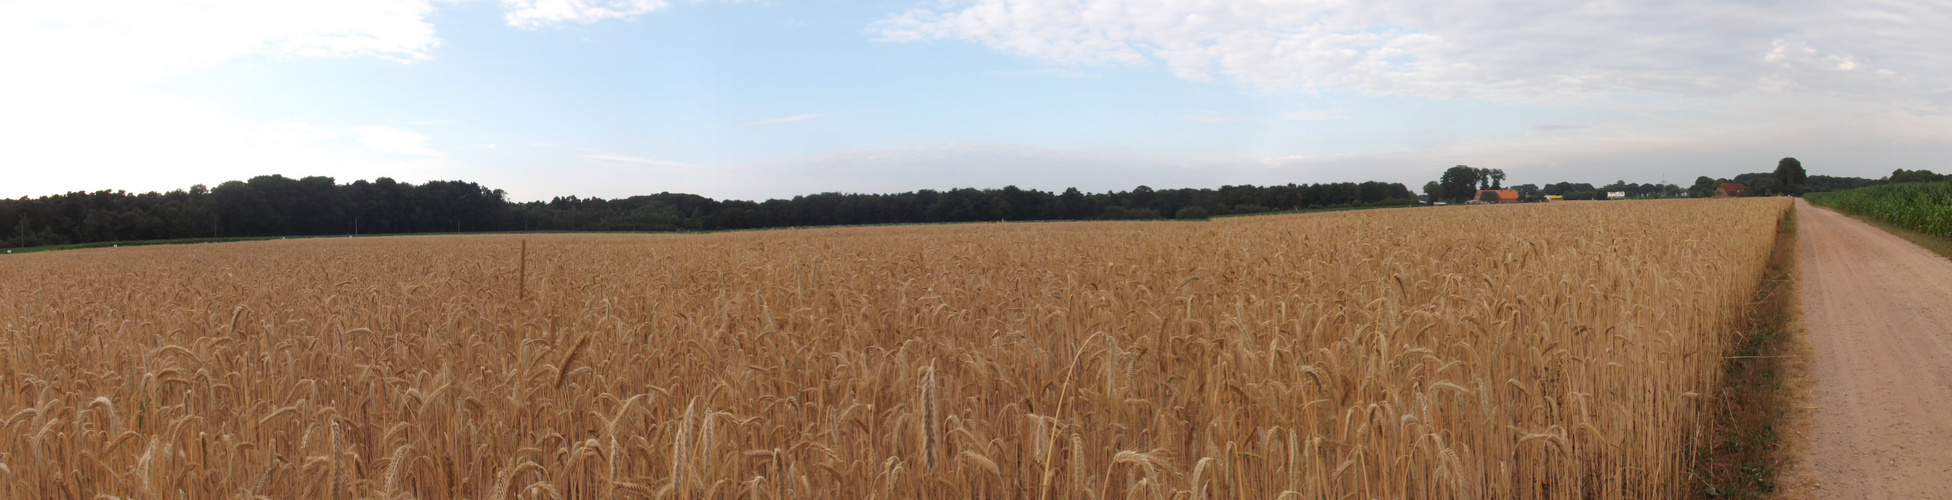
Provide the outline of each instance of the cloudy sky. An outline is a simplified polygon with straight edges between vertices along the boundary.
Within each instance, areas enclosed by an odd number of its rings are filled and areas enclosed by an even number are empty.
[[[563,195],[614,197],[669,191],[748,199],[827,191],[880,192],[1011,185],[1050,190],[1383,180],[1419,187],[1450,165],[1503,168],[1514,183],[1661,181],[1769,170],[1780,157],[1797,156],[1815,174],[1880,177],[1897,168],[1952,168],[1952,4],[1941,1],[1824,1],[924,0],[287,0],[103,0],[0,2],[0,196],[42,195],[77,190],[168,190],[264,175],[478,181],[525,201]]]

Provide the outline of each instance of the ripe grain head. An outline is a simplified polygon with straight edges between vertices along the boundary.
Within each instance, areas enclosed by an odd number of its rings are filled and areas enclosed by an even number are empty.
[[[920,226],[670,235],[460,236],[301,240],[40,253],[0,261],[0,444],[0,498],[158,496],[182,487],[191,496],[491,498],[649,494],[732,497],[1092,496],[1534,498],[1679,496],[1704,428],[1702,395],[1719,382],[1719,357],[1757,284],[1787,202],[1749,199],[1409,209],[1241,218],[1194,224],[1131,222]]]

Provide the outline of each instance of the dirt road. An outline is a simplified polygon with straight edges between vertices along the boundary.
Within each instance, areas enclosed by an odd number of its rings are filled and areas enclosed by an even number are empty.
[[[1808,341],[1814,355],[1809,364],[1811,417],[1801,466],[1811,494],[1819,498],[1952,498],[1952,261],[1867,224],[1796,200],[1801,276],[1799,288]]]

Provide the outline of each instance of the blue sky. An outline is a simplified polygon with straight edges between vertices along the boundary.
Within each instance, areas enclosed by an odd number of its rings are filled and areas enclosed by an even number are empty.
[[[879,192],[1014,185],[1050,190],[1387,180],[1418,187],[1455,163],[1506,169],[1515,183],[1690,180],[1770,169],[1781,156],[1799,156],[1813,173],[1878,177],[1895,168],[1933,168],[1952,151],[1952,84],[1942,47],[1952,46],[1952,8],[1924,2],[1411,2],[992,0],[912,1],[366,0],[269,2],[200,0],[0,5],[0,63],[24,76],[0,84],[0,196],[40,195],[75,190],[166,190],[262,175],[479,181],[523,201],[567,195],[614,197],[669,191],[752,199],[830,191]]]

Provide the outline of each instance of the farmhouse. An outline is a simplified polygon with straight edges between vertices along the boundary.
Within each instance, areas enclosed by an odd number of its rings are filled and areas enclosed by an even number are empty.
[[[1713,196],[1718,198],[1731,197],[1741,197],[1746,195],[1746,186],[1738,183],[1722,183],[1717,189]]]
[[[1607,198],[1612,200],[1623,199],[1627,198],[1627,192],[1623,191],[1611,191],[1606,193]]]
[[[1519,196],[1516,190],[1478,190],[1471,200],[1486,203],[1492,203],[1482,201],[1487,193],[1493,194],[1497,200],[1495,203],[1515,203],[1519,202]]]

